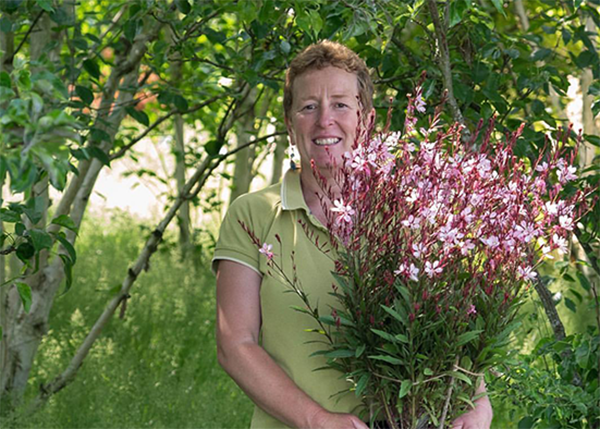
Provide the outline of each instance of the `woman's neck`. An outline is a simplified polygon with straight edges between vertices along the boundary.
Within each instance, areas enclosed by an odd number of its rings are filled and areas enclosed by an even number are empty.
[[[312,171],[306,171],[303,169],[300,173],[301,186],[304,199],[312,214],[324,225],[326,225],[326,219],[323,207],[323,203],[327,209],[333,205],[332,201],[328,198],[323,198],[323,201],[318,197],[326,195]],[[327,183],[331,186],[332,196],[334,196],[333,200],[335,200],[339,194],[339,188],[331,176],[330,171],[321,172]]]

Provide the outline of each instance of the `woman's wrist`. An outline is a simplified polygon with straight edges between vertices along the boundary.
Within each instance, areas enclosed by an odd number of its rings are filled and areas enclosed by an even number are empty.
[[[314,402],[306,414],[306,420],[302,426],[299,427],[304,428],[310,429],[314,428],[318,428],[322,426],[320,423],[322,421],[326,418],[328,411],[318,404]]]

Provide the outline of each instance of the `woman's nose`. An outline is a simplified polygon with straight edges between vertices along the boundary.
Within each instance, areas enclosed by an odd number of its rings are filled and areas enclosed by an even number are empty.
[[[333,123],[333,110],[328,107],[322,107],[319,111],[318,122],[319,126],[323,127],[327,127]]]

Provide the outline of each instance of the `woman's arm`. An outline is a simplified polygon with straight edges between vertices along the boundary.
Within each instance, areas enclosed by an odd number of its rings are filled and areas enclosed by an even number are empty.
[[[222,259],[217,266],[217,325],[216,329],[218,361],[224,369],[253,401],[262,409],[288,426],[302,428],[322,428],[369,429],[358,417],[351,414],[340,414],[328,412],[313,400],[297,386],[258,343],[261,322],[260,293],[261,278],[259,274],[244,265]]]

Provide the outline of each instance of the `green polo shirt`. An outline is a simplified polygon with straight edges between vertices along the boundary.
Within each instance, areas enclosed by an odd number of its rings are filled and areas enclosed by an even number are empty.
[[[309,342],[324,339],[322,335],[304,331],[319,327],[310,316],[292,309],[293,306],[303,306],[302,300],[274,273],[269,276],[266,257],[260,253],[237,221],[243,221],[256,235],[262,243],[272,244],[275,258],[290,278],[293,274],[292,265],[292,251],[295,251],[295,261],[299,283],[308,296],[312,307],[318,303],[321,315],[329,314],[332,307],[339,306],[330,294],[334,280],[331,272],[334,268],[332,260],[316,248],[313,241],[309,238],[298,221],[303,221],[319,239],[319,244],[327,242],[329,234],[319,221],[312,215],[304,200],[301,188],[299,171],[287,170],[282,183],[268,187],[260,191],[241,196],[232,203],[223,221],[213,260],[213,271],[216,271],[216,262],[222,259],[235,261],[256,271],[262,276],[260,295],[262,316],[261,345],[299,387],[324,408],[333,412],[356,412],[361,402],[351,393],[333,396],[351,386],[339,373],[332,369],[313,371],[326,365],[326,360],[321,356],[308,357],[314,352],[323,348],[323,344]],[[283,424],[256,406],[251,424],[251,428],[286,428]],[[281,248],[275,237],[277,233],[281,238]]]

